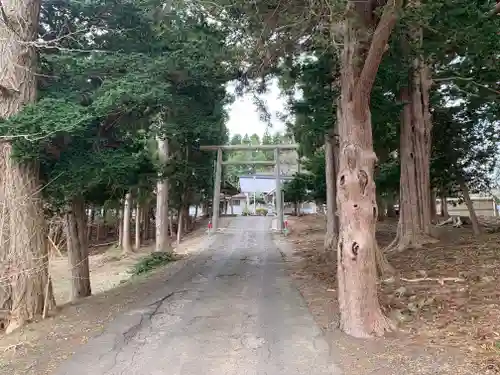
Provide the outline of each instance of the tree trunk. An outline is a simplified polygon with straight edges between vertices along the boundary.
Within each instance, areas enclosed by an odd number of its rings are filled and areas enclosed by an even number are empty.
[[[94,207],[90,207],[89,210],[90,210],[89,219],[87,225],[87,238],[88,243],[91,243],[92,239],[92,230],[93,224],[95,221],[95,209]]]
[[[198,210],[199,206],[200,205],[196,204],[195,209],[193,221],[193,224],[195,224],[197,220],[198,216]],[[233,214],[233,207],[231,203],[231,214]],[[194,228],[194,225],[193,226]]]
[[[168,181],[165,177],[160,176],[157,183],[157,199],[156,218],[155,222],[156,226],[156,242],[155,247],[157,252],[171,252],[171,239],[168,234],[169,224],[169,209],[168,205],[169,193],[169,188]],[[166,165],[168,158],[168,140],[157,137],[159,160],[162,165]]]
[[[139,201],[136,204],[135,226],[135,250],[139,250],[141,246],[141,218],[142,212]]]
[[[326,252],[333,252],[337,245],[339,224],[338,223],[336,193],[337,195],[336,177],[337,179],[337,167],[338,161],[336,149],[339,150],[336,146],[336,140],[330,135],[325,135],[325,159],[326,191],[326,200],[327,210],[326,214],[327,218],[326,225],[326,231],[324,243],[324,248]]]
[[[445,195],[441,195],[441,216],[446,219],[449,218],[449,214],[448,209],[446,196]]]
[[[393,0],[387,3],[375,31],[370,30],[373,25],[366,24],[365,15],[359,13],[357,19],[352,15],[348,15],[344,25],[344,36],[341,60],[341,94],[338,106],[340,115],[338,119],[340,144],[339,157],[339,170],[337,182],[337,200],[339,207],[338,274],[340,329],[352,336],[363,338],[381,335],[394,328],[391,323],[382,313],[377,294],[377,281],[376,258],[377,245],[375,235],[377,212],[374,172],[376,157],[373,147],[370,101],[372,87],[390,35],[395,24],[400,3]],[[353,10],[354,6],[350,0],[347,5]]]
[[[146,202],[143,206],[141,211],[142,219],[141,237],[144,242],[148,240],[149,239],[149,235],[150,215],[150,211],[149,204]]]
[[[96,221],[96,241],[97,243],[100,241],[101,235],[101,231],[103,226],[105,226],[106,211],[103,209],[99,209]],[[102,218],[100,214],[100,213],[102,212]]]
[[[81,298],[86,297],[91,295],[91,288],[89,262],[89,257],[88,244],[85,227],[85,218],[86,218],[84,201],[80,198],[74,198],[71,205],[65,214],[65,226],[68,254],[68,258],[71,275],[71,301],[75,301]]]
[[[118,229],[118,247],[121,248],[123,247],[123,208],[120,208],[117,213],[118,213],[118,223],[117,221]]]
[[[169,220],[168,224],[169,230],[169,238],[172,239],[174,238],[174,224],[173,226],[174,221],[173,217],[173,213],[172,212],[169,216]]]
[[[386,199],[386,216],[389,218],[396,218],[397,216],[395,208],[395,194],[392,192],[388,192]]]
[[[432,190],[431,193],[431,207],[430,205],[431,220],[433,224],[437,223],[437,217],[436,198],[436,194],[435,190]]]
[[[182,208],[179,208],[177,218],[177,232],[176,239],[177,245],[179,245],[182,237],[183,231],[182,232],[183,224],[183,219],[184,221],[183,214],[184,212]]]
[[[131,237],[131,222],[132,198],[130,192],[126,194],[124,203],[123,214],[123,236],[122,245],[123,251],[127,253],[132,252]]]
[[[2,222],[0,224],[0,274],[5,283],[0,290],[0,309],[9,310],[9,320],[5,328],[8,334],[43,313],[45,301],[54,301],[48,269],[48,254],[47,231],[42,202],[38,163],[34,161],[19,163],[12,159],[12,145],[3,139],[0,143],[0,206]],[[2,0],[2,20],[0,24],[0,85],[1,91],[0,118],[5,119],[17,113],[26,105],[35,101],[37,84],[36,78],[37,64],[36,52],[31,44],[37,37],[40,6],[40,0]]]
[[[183,214],[184,230],[183,228],[184,234],[186,234],[191,231],[191,218],[189,212],[189,205],[184,205],[183,210]]]
[[[397,250],[401,251],[407,248],[418,248],[427,243],[435,242],[432,235],[430,171],[431,132],[432,124],[429,107],[430,75],[429,69],[425,64],[422,55],[414,59],[410,77],[410,88],[406,87],[401,89],[401,102],[405,103],[402,114],[400,142],[401,164],[400,193],[400,214],[396,238],[389,246],[389,250]],[[421,46],[422,40],[422,30],[418,28],[412,31],[412,39]],[[408,43],[404,42],[403,46],[406,51],[408,48]]]
[[[470,197],[469,190],[467,184],[463,178],[459,176],[459,182],[460,188],[464,197],[465,202],[468,210],[471,221],[472,226],[474,235],[476,235],[476,236],[481,234],[481,228],[478,221],[472,201]]]
[[[378,216],[377,221],[384,221],[386,217],[386,202],[384,198],[379,194],[377,194],[377,200],[378,212]]]

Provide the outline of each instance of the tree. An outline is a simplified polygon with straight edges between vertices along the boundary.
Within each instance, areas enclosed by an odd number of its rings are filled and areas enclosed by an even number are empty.
[[[0,293],[0,309],[7,309],[10,313],[6,331],[11,332],[37,316],[42,315],[43,311],[51,306],[47,306],[46,301],[52,304],[53,299],[48,272],[48,259],[46,241],[46,227],[41,196],[41,188],[38,174],[39,166],[36,161],[12,161],[13,149],[11,142],[4,140],[0,144],[0,164],[2,171],[2,182],[0,190],[0,203],[2,207],[4,224],[1,233],[0,262],[3,268],[2,275],[6,275],[8,282]],[[0,58],[2,102],[0,106],[0,117],[5,120],[18,113],[25,104],[34,103],[37,93],[36,74],[37,58],[33,44],[36,39],[40,8],[40,1],[36,0],[21,1],[15,0],[8,0],[0,4],[3,18],[0,27]]]
[[[294,211],[296,216],[300,216],[299,205],[308,199],[308,187],[310,186],[309,177],[308,175],[296,173],[291,181],[286,182],[283,189],[284,197],[284,202],[292,202],[294,205]]]
[[[372,2],[368,1],[356,4],[348,1],[348,15],[343,24],[343,47],[341,61],[339,112],[338,121],[340,146],[337,201],[339,205],[339,242],[338,279],[339,283],[340,325],[342,330],[355,337],[369,337],[373,335],[380,335],[392,328],[391,324],[381,311],[377,296],[375,258],[376,249],[375,230],[377,212],[374,173],[374,166],[376,158],[373,148],[372,129],[370,107],[370,97],[375,78],[391,33],[396,21],[401,2],[395,1],[388,1],[378,22],[376,20]]]
[[[82,3],[53,1],[45,3],[43,15],[44,38],[48,47],[41,51],[41,68],[44,73],[38,102],[0,123],[1,132],[13,137],[12,154],[18,162],[28,164],[40,159],[40,175],[47,184],[43,191],[51,214],[66,216],[69,258],[76,275],[88,283],[73,284],[73,296],[80,297],[90,294],[85,209],[87,205],[104,205],[108,202],[120,202],[127,192],[139,190],[150,193],[158,177],[170,177],[175,171],[169,163],[158,163],[155,136],[165,136],[174,145],[192,146],[198,141],[211,143],[215,140],[225,140],[227,133],[224,107],[229,101],[224,85],[235,76],[229,49],[225,45],[225,32],[208,25],[202,16],[195,14],[186,15],[186,9],[180,8],[168,14],[152,13],[137,2],[99,3],[90,2]],[[209,190],[212,159],[204,157],[200,164],[203,168],[202,176],[197,176],[198,185],[192,188],[204,195]],[[72,48],[91,51],[107,50],[104,55],[98,52],[86,55],[79,52],[72,53]],[[189,38],[198,32],[198,44]],[[200,46],[206,47],[206,51],[201,51]],[[76,29],[83,32],[72,33]],[[127,228],[124,224],[123,235]]]
[[[480,5],[464,1],[456,2],[441,1],[431,2],[423,2],[413,1],[409,10],[405,16],[405,31],[398,42],[402,45],[402,54],[400,59],[408,69],[408,78],[401,91],[402,100],[405,104],[401,134],[401,171],[400,218],[397,236],[390,249],[404,249],[408,247],[417,247],[431,241],[432,199],[430,182],[436,183],[439,179],[437,188],[442,194],[451,190],[446,185],[457,185],[457,179],[449,178],[456,174],[446,174],[440,169],[441,177],[429,176],[430,163],[435,164],[436,156],[442,158],[439,144],[443,142],[453,145],[453,140],[463,135],[450,131],[445,139],[434,136],[444,130],[432,126],[436,112],[433,113],[433,106],[446,107],[453,106],[452,102],[462,101],[461,106],[469,107],[472,99],[473,106],[490,107],[491,96],[496,94],[487,88],[498,78],[498,64],[491,64],[497,57],[498,39],[495,35],[500,25],[489,17],[494,2],[485,2]],[[471,143],[468,148],[473,149]],[[451,163],[456,164],[456,159]]]
[[[171,251],[171,240],[168,234],[169,210],[169,189],[168,180],[160,174],[157,182],[156,191],[156,216],[155,220],[156,228],[156,238],[155,247],[157,252]],[[168,140],[159,136],[157,139],[158,147],[158,158],[160,163],[164,166],[167,164],[169,152],[168,151]]]

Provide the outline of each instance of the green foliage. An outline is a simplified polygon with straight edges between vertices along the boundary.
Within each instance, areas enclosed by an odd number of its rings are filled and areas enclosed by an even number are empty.
[[[256,209],[256,214],[259,216],[267,216],[268,212],[268,209],[260,207]]]
[[[225,156],[228,161],[248,161],[248,164],[228,165],[225,169],[225,175],[227,180],[234,184],[238,184],[240,176],[245,175],[259,173],[272,173],[274,169],[274,166],[251,165],[253,161],[270,161],[274,160],[274,150],[258,150],[244,151],[239,151],[227,152]],[[287,137],[276,131],[272,136],[267,130],[261,139],[257,134],[248,135],[248,134],[243,135],[237,134],[233,135],[229,143],[232,145],[268,145],[286,143],[290,143],[290,141]]]
[[[309,175],[296,173],[291,181],[287,181],[284,185],[283,189],[284,197],[284,201],[287,202],[300,203],[306,201],[309,197],[308,193],[308,189],[311,184]]]
[[[176,260],[176,259],[172,253],[164,252],[154,252],[142,258],[139,262],[134,265],[130,271],[131,275],[137,276],[148,273],[156,269]]]
[[[49,202],[56,208],[61,208],[75,196],[83,196],[88,202],[102,204],[105,200],[120,200],[127,190],[139,188],[144,192],[151,192],[158,173],[172,178],[171,198],[175,206],[205,199],[210,195],[213,171],[212,164],[214,156],[192,149],[195,144],[226,143],[227,137],[225,106],[233,99],[225,91],[225,84],[237,75],[233,50],[226,44],[227,34],[223,29],[207,22],[204,16],[179,6],[168,12],[151,2],[130,0],[73,2],[66,0],[48,0],[43,5],[40,35],[51,48],[41,49],[40,99],[35,105],[27,107],[17,115],[0,123],[0,133],[13,139],[15,157],[25,160],[38,159],[42,177],[48,186],[43,190]],[[155,138],[158,134],[169,137],[171,159],[166,168],[157,162]]]
[[[311,156],[307,158],[304,162],[304,168],[309,172],[308,177],[308,182],[309,196],[311,200],[320,203],[326,203],[326,182],[325,159],[325,152],[323,148],[320,148]]]

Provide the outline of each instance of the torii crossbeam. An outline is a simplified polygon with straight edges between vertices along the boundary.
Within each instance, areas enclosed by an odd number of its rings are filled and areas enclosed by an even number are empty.
[[[280,150],[298,150],[299,144],[279,144],[277,145],[215,145],[199,146],[200,151],[217,151],[217,157],[215,179],[213,203],[212,230],[215,231],[218,229],[220,204],[220,197],[222,170],[222,165],[240,164],[271,165],[275,165],[276,195],[276,207],[278,218],[278,231],[283,231],[284,224],[283,215],[283,204],[280,177]],[[233,162],[227,161],[223,162],[222,151],[253,151],[255,150],[274,150],[274,161],[237,161]]]

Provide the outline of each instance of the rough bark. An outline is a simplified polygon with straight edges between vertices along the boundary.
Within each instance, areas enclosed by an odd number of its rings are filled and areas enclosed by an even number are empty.
[[[377,294],[376,254],[377,246],[375,235],[377,212],[374,172],[376,157],[373,147],[370,101],[372,87],[390,35],[395,24],[400,3],[394,0],[388,2],[374,32],[371,29],[373,25],[367,23],[364,13],[355,18],[348,11],[344,26],[344,37],[341,61],[341,95],[339,103],[339,116],[338,120],[340,145],[339,152],[339,164],[337,201],[339,208],[338,272],[340,320],[340,329],[352,336],[364,338],[381,335],[394,328],[388,318],[382,313]],[[351,11],[355,8],[354,2],[349,1],[348,5]]]
[[[436,242],[433,238],[431,205],[430,168],[431,136],[432,124],[429,106],[429,93],[431,84],[430,71],[422,56],[417,56],[413,62],[409,76],[409,86],[401,89],[401,101],[405,104],[402,112],[400,142],[401,166],[400,191],[400,214],[396,238],[387,249],[391,251],[396,250],[401,251],[407,248],[418,248],[427,243]],[[413,28],[409,35],[417,45],[422,45],[422,28]],[[403,49],[408,50],[408,43],[403,41]],[[418,7],[419,1],[415,0],[414,4]]]
[[[159,176],[157,183],[157,197],[156,218],[155,222],[156,228],[156,240],[155,247],[157,252],[171,251],[171,239],[169,235],[169,208],[168,206],[169,190],[168,180],[163,176]],[[168,140],[161,138],[157,138],[159,160],[162,165],[166,165],[168,158]]]
[[[130,191],[125,197],[123,211],[123,232],[122,247],[124,252],[132,252],[131,235],[131,223],[132,199]]]
[[[480,235],[481,233],[481,228],[479,224],[477,216],[474,209],[472,201],[470,197],[469,190],[467,184],[463,178],[459,176],[459,182],[460,188],[464,197],[465,202],[468,210],[473,230],[474,235]]]
[[[43,314],[44,301],[54,301],[48,270],[48,251],[46,222],[44,217],[39,179],[39,170],[37,162],[19,163],[11,159],[12,148],[7,139],[0,142],[0,166],[2,179],[0,185],[0,207],[1,211],[0,234],[0,273],[5,281],[0,287],[0,308],[10,311],[5,329],[8,334],[30,320]],[[7,118],[19,112],[23,106],[36,100],[36,52],[30,43],[36,40],[40,8],[40,0],[2,0],[2,17],[0,25],[0,118]]]
[[[136,202],[136,206],[135,225],[135,250],[139,250],[141,246],[141,220],[142,212],[141,207],[139,202]]]
[[[338,161],[336,149],[336,139],[330,135],[325,135],[325,164],[326,168],[325,172],[326,178],[326,202],[327,210],[326,214],[327,218],[326,223],[326,230],[324,248],[326,252],[333,252],[337,246],[339,223],[338,225],[337,206],[337,187],[336,183],[337,175],[337,167]]]
[[[84,201],[80,198],[74,198],[65,215],[65,228],[67,243],[68,259],[71,275],[71,293],[70,297],[71,301],[75,301],[81,298],[86,297],[91,295],[91,287],[89,267],[89,258],[88,243],[86,235],[86,230],[85,218],[86,218]]]

